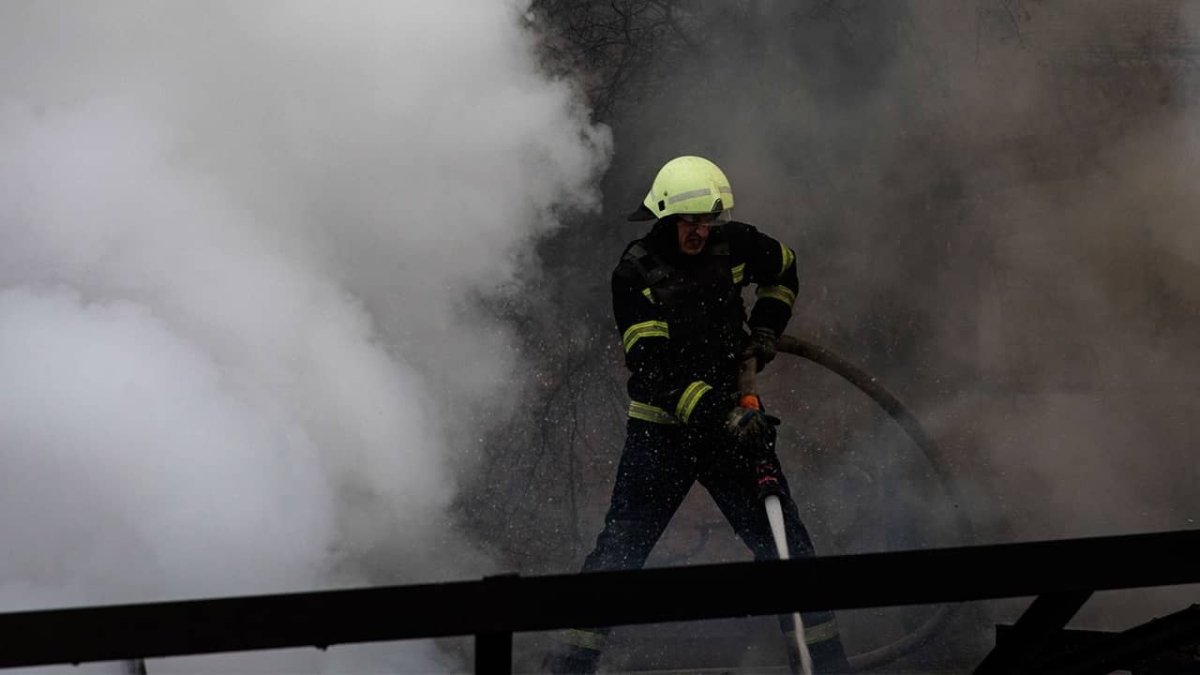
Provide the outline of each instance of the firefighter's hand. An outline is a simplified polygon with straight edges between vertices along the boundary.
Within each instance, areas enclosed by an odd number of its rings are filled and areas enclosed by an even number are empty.
[[[777,344],[778,338],[774,332],[768,328],[759,327],[752,330],[750,342],[742,355],[742,359],[747,359],[752,357],[756,358],[756,372],[760,372],[777,356]]]
[[[767,431],[771,426],[777,426],[782,422],[779,418],[766,414],[759,410],[751,408],[739,406],[734,407],[729,413],[726,420],[726,429],[736,437],[749,437],[756,436]]]

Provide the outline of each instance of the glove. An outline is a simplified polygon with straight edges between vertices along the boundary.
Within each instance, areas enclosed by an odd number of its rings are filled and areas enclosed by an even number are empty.
[[[771,329],[763,327],[753,329],[749,343],[742,355],[742,359],[756,358],[756,372],[761,372],[775,357],[777,353],[777,337]]]
[[[766,431],[772,426],[777,426],[781,423],[780,419],[762,412],[756,396],[748,396],[743,398],[728,414],[726,418],[726,429],[733,435],[740,438],[756,436]]]

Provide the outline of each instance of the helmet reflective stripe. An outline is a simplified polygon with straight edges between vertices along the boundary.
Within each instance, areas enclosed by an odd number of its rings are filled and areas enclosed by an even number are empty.
[[[711,188],[703,188],[672,196],[667,199],[667,204],[673,204],[684,200],[702,196],[706,196],[712,194]],[[728,186],[719,187],[720,192],[731,194],[733,190]]]

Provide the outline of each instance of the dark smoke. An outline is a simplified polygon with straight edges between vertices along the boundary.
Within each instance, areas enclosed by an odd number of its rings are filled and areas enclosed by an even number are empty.
[[[623,372],[609,313],[606,282],[623,244],[642,230],[623,221],[663,161],[680,154],[705,154],[727,169],[738,197],[734,215],[778,236],[796,249],[803,279],[791,331],[816,338],[865,366],[908,404],[954,459],[951,468],[981,543],[1192,528],[1200,514],[1195,442],[1200,366],[1200,239],[1195,232],[1200,9],[1184,1],[1150,0],[1059,3],[1013,0],[948,3],[820,0],[800,3],[615,3],[643,23],[604,25],[602,8],[559,2],[539,2],[555,32],[549,46],[559,60],[597,33],[627,45],[578,57],[615,133],[614,163],[604,182],[606,217],[583,220],[546,241],[558,310],[529,341],[547,364],[546,410],[556,422],[521,428],[549,441],[508,454],[522,489],[493,489],[513,524],[495,539],[528,568],[573,569],[595,540],[619,452]],[[833,553],[958,543],[948,508],[922,457],[861,394],[805,363],[783,363],[763,382],[799,445],[786,451],[821,551]],[[745,558],[702,494],[685,504],[654,559],[660,563]],[[1080,615],[1078,625],[1117,630],[1186,605],[1194,590],[1170,590],[1098,596]],[[988,641],[993,622],[1013,620],[1024,604],[994,603],[976,630]],[[870,646],[873,624],[864,617],[852,646]],[[568,325],[589,327],[586,338],[554,331]],[[653,8],[675,7],[667,19]]]

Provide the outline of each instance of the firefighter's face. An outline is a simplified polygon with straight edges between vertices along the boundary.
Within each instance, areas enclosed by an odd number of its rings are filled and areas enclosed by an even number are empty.
[[[681,252],[687,255],[696,255],[702,251],[711,232],[711,228],[716,220],[716,214],[687,214],[677,216],[677,227],[678,241]]]

